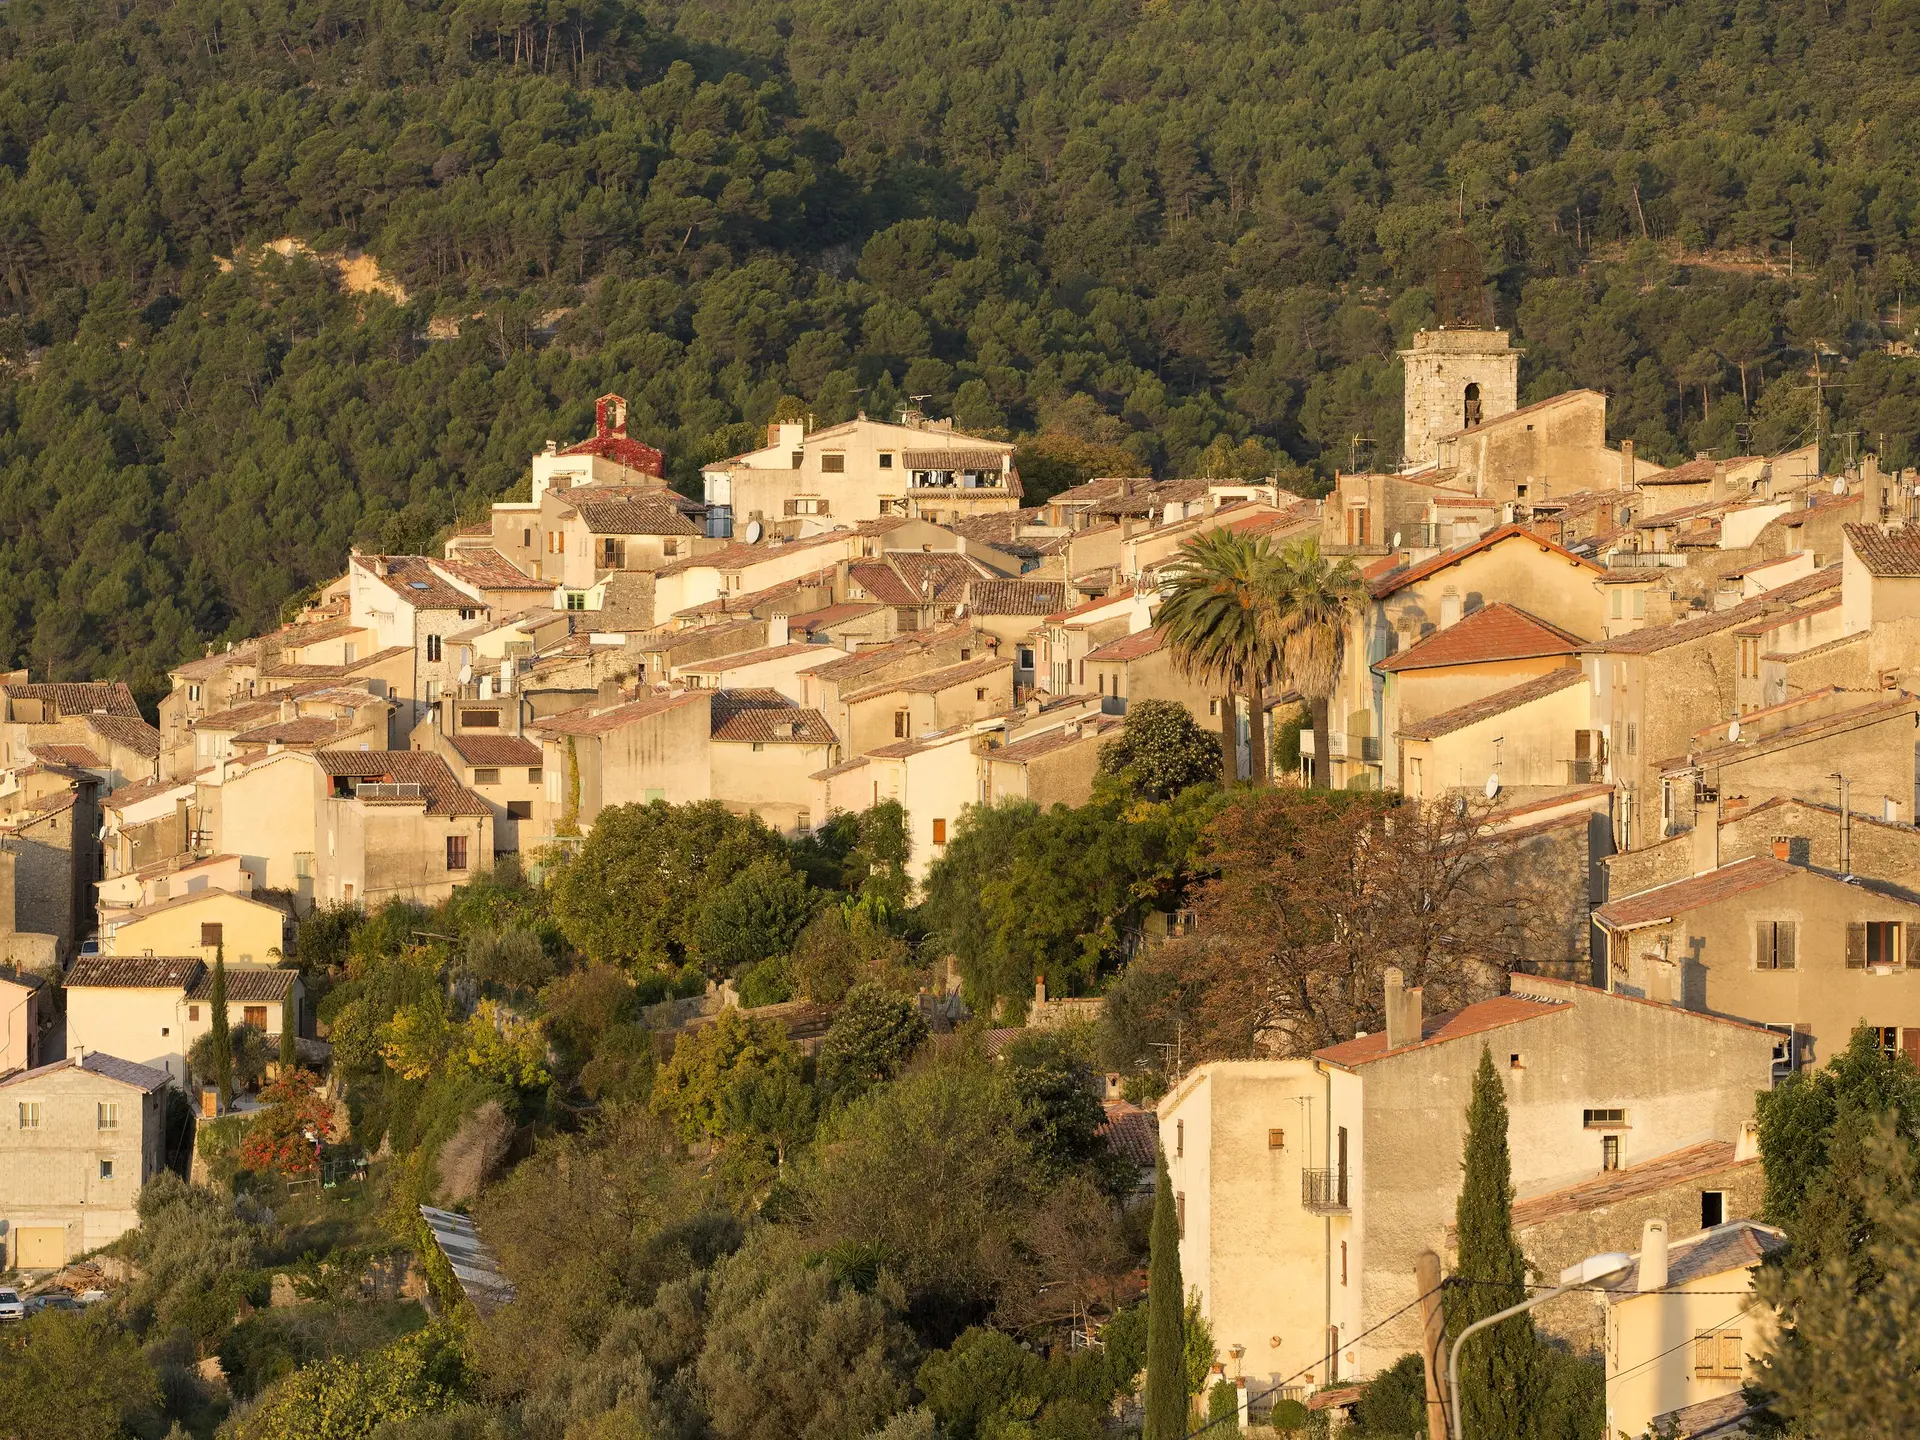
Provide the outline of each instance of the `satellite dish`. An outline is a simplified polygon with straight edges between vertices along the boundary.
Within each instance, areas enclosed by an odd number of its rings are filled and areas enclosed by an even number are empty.
[[[1486,781],[1483,793],[1488,800],[1494,799],[1498,794],[1501,788],[1501,783],[1497,774],[1490,774]]]
[[[1741,726],[1738,720],[1733,720],[1728,727],[1727,738],[1729,742],[1736,742],[1740,739],[1741,731]]]
[[[1395,531],[1392,537],[1391,548],[1397,549],[1400,547],[1402,540],[1401,532]]]
[[[1841,496],[1845,494],[1847,489],[1847,483],[1844,477],[1834,479],[1832,487],[1832,493],[1836,496]]]
[[[761,521],[754,520],[749,522],[745,532],[745,542],[750,545],[757,544],[763,536],[763,527]]]
[[[459,674],[459,682],[463,685],[471,683],[473,678],[473,670],[470,662],[463,662]]]

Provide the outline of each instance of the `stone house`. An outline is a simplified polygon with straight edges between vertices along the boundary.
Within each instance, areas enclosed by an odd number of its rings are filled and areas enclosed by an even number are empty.
[[[980,776],[979,804],[992,805],[1006,799],[1025,800],[1046,810],[1057,804],[1082,806],[1090,800],[1103,745],[1117,739],[1122,719],[1094,710],[1067,717],[1055,717],[978,737],[976,744]]]
[[[43,1022],[51,1019],[47,1006],[47,982],[42,976],[14,968],[0,969],[0,1076],[22,1069],[35,1068],[40,1062]]]
[[[493,843],[496,854],[519,850],[535,838],[537,830],[536,811],[545,796],[545,753],[541,745],[524,734],[500,734],[489,729],[445,729],[432,718],[415,731],[412,748],[437,754],[450,766],[459,781],[488,804],[493,814]]]
[[[606,806],[656,801],[679,804],[712,799],[710,744],[714,692],[695,690],[651,694],[606,708],[587,706],[536,722],[529,734],[541,743],[545,794],[535,812],[540,836],[583,834]]]
[[[710,743],[711,794],[734,812],[752,814],[777,831],[790,837],[810,834],[816,819],[813,774],[838,764],[842,752],[838,739],[819,711],[803,708],[775,689],[719,689],[712,696]]]
[[[494,854],[492,806],[459,782],[441,756],[412,750],[325,750],[316,753],[315,895],[332,903],[354,902],[369,907],[397,897],[436,905],[478,871],[491,869]]]
[[[66,975],[68,1052],[140,1055],[139,1064],[156,1069],[184,1089],[190,1082],[187,1058],[195,1041],[212,1029],[212,964],[195,955],[175,956],[81,956]],[[303,983],[297,970],[270,966],[228,964],[225,975],[229,1026],[250,1025],[261,1031],[276,1048],[286,1012],[291,1006],[297,1035],[310,1028]]]
[[[1516,796],[1588,782],[1601,774],[1604,748],[1591,724],[1591,687],[1580,668],[1558,668],[1457,707],[1400,725],[1396,733],[1399,766],[1398,788],[1411,797],[1433,798],[1455,791],[1480,791],[1490,780],[1497,783],[1496,793]]]
[[[428,557],[367,555],[354,553],[348,567],[351,619],[372,633],[379,652],[402,648],[409,652],[403,673],[395,677],[388,697],[395,702],[394,737],[408,735],[442,694],[461,685],[458,647],[447,644],[448,638],[465,630],[490,613],[477,585],[456,579]]]
[[[798,672],[820,661],[824,647],[803,642],[787,642],[674,666],[670,681],[692,688],[715,690],[728,689],[743,690],[774,689],[797,704],[804,689]],[[784,632],[786,623],[783,617],[773,622],[775,633]]]
[[[1413,1263],[1422,1250],[1442,1251],[1457,1199],[1467,1103],[1483,1049],[1491,1052],[1508,1099],[1514,1186],[1518,1203],[1710,1141],[1737,1142],[1752,1114],[1752,1095],[1771,1081],[1775,1037],[1762,1028],[1538,976],[1513,975],[1511,993],[1444,1016],[1421,1016],[1418,991],[1401,990],[1390,971],[1386,1031],[1322,1049],[1309,1059],[1210,1063],[1188,1072],[1159,1104],[1160,1132],[1183,1224],[1182,1267],[1224,1352],[1239,1344],[1250,1380],[1278,1380],[1308,1369],[1317,1384],[1370,1377],[1420,1345]]]
[[[1522,352],[1513,348],[1504,329],[1442,328],[1416,332],[1411,347],[1399,353],[1405,370],[1403,452],[1410,465],[1440,461],[1438,438],[1478,427],[1515,411],[1518,405],[1518,363]]]
[[[942,855],[964,810],[979,799],[980,776],[973,746],[974,732],[969,724],[960,725],[879,747],[815,774],[812,812],[826,819],[842,811],[862,811],[887,801],[896,801],[906,810],[911,851],[907,869],[915,885],[923,882],[933,861]]]
[[[859,649],[847,654],[824,653],[819,661],[799,671],[802,686],[801,705],[819,710],[844,745],[850,741],[850,709],[847,698],[928,672],[962,666],[994,653],[994,638],[964,623],[903,636],[886,644]]]
[[[290,942],[290,919],[288,911],[247,894],[206,884],[202,888],[122,910],[101,922],[101,952],[108,955],[198,955],[209,963],[222,949],[230,962],[276,964]]]
[[[1701,825],[1694,875],[1611,901],[1594,912],[1606,946],[1611,988],[1702,1013],[1739,1017],[1792,1037],[1791,1065],[1818,1064],[1845,1047],[1857,1025],[1872,1026],[1889,1052],[1903,1049],[1920,1061],[1920,897],[1889,885],[1824,871],[1769,853],[1720,864],[1713,845],[1719,826]]]
[[[1706,841],[1702,826],[1718,815],[1718,862],[1724,864],[1754,856],[1777,854],[1776,846],[1784,848],[1789,860],[1833,873],[1850,873],[1895,886],[1909,886],[1920,872],[1920,829],[1855,810],[1843,816],[1837,804],[1776,795],[1755,803],[1728,790],[1696,812],[1694,829],[1670,839],[1606,857],[1605,898],[1624,897],[1692,876],[1699,867],[1699,847]]]
[[[1374,669],[1387,678],[1383,691],[1383,727],[1396,735],[1408,724],[1505,691],[1523,682],[1570,666],[1577,669],[1586,639],[1505,602],[1493,602],[1472,612],[1450,627],[1436,631],[1375,665]]]
[[[919,736],[1007,713],[1013,706],[1013,660],[989,654],[950,666],[886,680],[842,696],[847,718],[844,735],[849,754],[863,754]]]
[[[100,830],[99,777],[88,771],[42,763],[7,772],[0,784],[0,934],[9,937],[5,954],[10,960],[38,965],[57,956],[63,961],[94,928],[93,884],[97,881]]]
[[[55,1271],[77,1256],[107,1244],[138,1224],[136,1205],[141,1188],[164,1167],[167,1074],[97,1051],[0,1077],[0,1268]]]

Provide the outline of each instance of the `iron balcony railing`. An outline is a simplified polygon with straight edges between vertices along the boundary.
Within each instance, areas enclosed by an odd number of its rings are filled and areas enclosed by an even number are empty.
[[[1307,1169],[1302,1171],[1302,1203],[1307,1210],[1321,1214],[1349,1213],[1348,1184],[1348,1172],[1343,1169]]]
[[[363,781],[356,784],[354,793],[356,798],[364,800],[414,800],[422,798],[421,785],[416,782],[377,782]]]

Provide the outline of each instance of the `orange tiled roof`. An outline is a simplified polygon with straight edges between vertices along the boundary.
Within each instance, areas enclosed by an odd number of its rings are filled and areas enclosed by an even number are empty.
[[[1387,672],[1574,654],[1587,643],[1581,638],[1512,604],[1500,602],[1475,610],[1447,628],[1434,632],[1374,666],[1376,670]]]
[[[1397,1054],[1487,1032],[1573,1008],[1570,1001],[1550,1002],[1510,995],[1493,998],[1456,1011],[1425,1018],[1420,1041],[1389,1051],[1385,1030],[1315,1051],[1315,1058],[1349,1069]]]

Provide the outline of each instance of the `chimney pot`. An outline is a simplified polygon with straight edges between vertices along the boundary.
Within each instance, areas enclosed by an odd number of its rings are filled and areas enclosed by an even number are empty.
[[[1036,1005],[1044,1005],[1047,1001],[1047,985],[1044,975],[1038,975],[1035,981],[1034,1001]]]
[[[1422,1035],[1422,990],[1405,986],[1403,972],[1397,967],[1388,967],[1384,979],[1384,1006],[1388,1049],[1395,1049],[1418,1043]]]
[[[1697,807],[1692,842],[1695,874],[1703,874],[1716,870],[1720,864],[1720,804],[1717,798]]]
[[[1657,1291],[1665,1288],[1668,1282],[1668,1225],[1666,1219],[1650,1219],[1645,1222],[1637,1276],[1637,1290],[1641,1292]]]
[[[1758,1158],[1760,1154],[1759,1138],[1757,1123],[1753,1121],[1747,1121],[1742,1126],[1741,1132],[1737,1139],[1734,1160],[1738,1163]]]
[[[1775,836],[1772,842],[1772,849],[1774,857],[1781,861],[1791,861],[1791,837],[1785,836]]]

